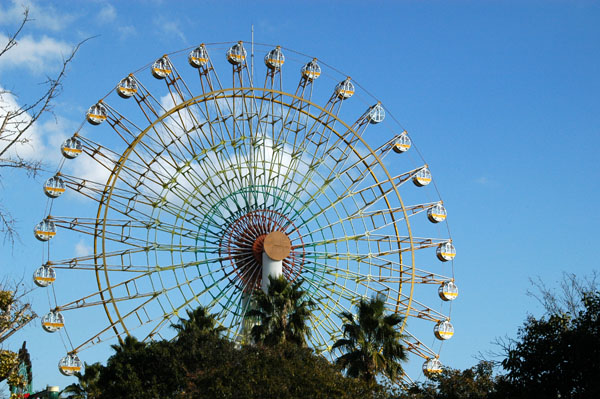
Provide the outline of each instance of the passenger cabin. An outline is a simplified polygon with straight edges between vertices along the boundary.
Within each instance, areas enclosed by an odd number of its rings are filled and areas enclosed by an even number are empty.
[[[454,329],[452,325],[449,320],[445,320],[438,322],[434,327],[434,334],[437,339],[442,340],[446,340],[451,339],[454,333]]]
[[[312,81],[317,79],[320,75],[321,73],[321,69],[317,62],[317,58],[315,58],[306,64],[301,68],[301,72],[302,76],[308,80]]]
[[[168,57],[165,55],[159,59],[155,61],[151,69],[152,75],[157,79],[163,79],[172,73],[172,67]]]
[[[378,103],[371,107],[367,115],[370,124],[375,124],[379,123],[383,121],[385,117],[385,111],[383,107],[379,101]]]
[[[54,223],[48,217],[35,226],[34,230],[34,234],[37,239],[44,242],[49,240],[53,238],[56,234],[56,227]]]
[[[44,193],[50,198],[57,198],[65,192],[66,186],[63,180],[57,174],[46,181],[43,187]]]
[[[59,330],[64,327],[64,316],[60,312],[56,311],[51,311],[42,317],[41,324],[43,329],[48,332],[53,333]]]
[[[399,153],[403,153],[409,150],[412,144],[410,139],[406,131],[403,131],[398,137],[394,143],[392,148],[394,152]]]
[[[61,373],[66,376],[71,376],[78,372],[81,372],[83,364],[76,354],[69,354],[62,358],[59,362],[58,366]]]
[[[270,51],[265,55],[264,60],[265,64],[269,69],[273,70],[277,70],[281,68],[285,62],[285,58],[282,51],[280,46],[277,46],[276,48]]]
[[[431,173],[427,167],[424,167],[417,171],[417,172],[413,177],[413,182],[416,186],[421,187],[425,186],[431,183],[432,179],[432,177]]]
[[[444,262],[453,260],[456,255],[456,251],[455,248],[452,243],[448,241],[448,242],[443,243],[439,244],[436,250],[436,254],[439,260]]]
[[[191,66],[195,68],[199,68],[204,66],[208,63],[209,59],[208,53],[204,44],[201,44],[200,46],[190,52],[188,56],[188,62]]]
[[[227,51],[226,56],[229,63],[233,65],[240,65],[245,61],[247,53],[243,45],[242,41],[240,41],[234,45]]]
[[[52,267],[46,266],[41,266],[34,272],[33,276],[33,280],[36,285],[40,287],[47,287],[53,283],[56,279],[56,273]]]
[[[446,219],[447,215],[447,212],[444,206],[440,203],[438,203],[433,206],[427,210],[427,216],[429,220],[433,223],[437,223],[442,222]]]
[[[440,285],[439,290],[438,288],[438,293],[440,297],[443,301],[452,301],[457,298],[458,294],[458,289],[454,282],[452,281],[446,281]]]
[[[138,86],[136,81],[133,75],[130,75],[120,81],[117,87],[116,91],[119,96],[126,99],[131,97],[135,95],[138,90]]]
[[[107,111],[104,105],[103,105],[101,101],[96,104],[90,107],[86,113],[86,117],[88,122],[93,125],[98,125],[105,121],[107,117]]]
[[[423,372],[426,377],[430,378],[433,376],[442,372],[442,365],[438,358],[431,358],[427,360],[423,364],[422,368]]]
[[[66,140],[65,140],[61,146],[61,152],[64,157],[68,159],[73,159],[80,155],[82,151],[82,146],[80,140],[74,136]]]
[[[351,81],[350,76],[343,81],[337,84],[335,90],[336,93],[339,98],[343,100],[347,99],[353,96],[355,89],[353,84]]]

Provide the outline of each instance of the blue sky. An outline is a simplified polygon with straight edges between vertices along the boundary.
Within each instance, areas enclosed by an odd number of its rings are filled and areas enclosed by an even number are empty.
[[[250,27],[254,24],[255,42],[281,45],[315,57],[351,76],[386,106],[409,132],[432,171],[439,191],[448,209],[450,229],[458,252],[454,270],[461,294],[451,310],[456,336],[442,348],[443,363],[460,369],[474,365],[476,354],[495,349],[491,342],[496,336],[514,336],[528,313],[540,314],[541,309],[526,293],[530,277],[541,276],[549,285],[557,281],[564,270],[583,276],[597,270],[598,226],[599,162],[596,152],[600,144],[600,51],[600,3],[591,1],[373,1],[235,2],[223,1],[169,2],[160,0],[123,2],[93,1],[29,2],[32,18],[12,56],[0,58],[0,86],[17,91],[19,104],[34,99],[46,74],[55,74],[61,58],[78,41],[93,36],[80,50],[69,69],[63,90],[54,107],[55,118],[46,118],[33,130],[36,155],[41,153],[49,171],[56,169],[59,143],[79,126],[86,108],[109,91],[120,78],[166,53],[206,42],[250,41]],[[5,243],[0,251],[1,275],[27,279],[39,264],[40,248],[30,231],[44,212],[45,200],[39,188],[47,176],[25,181],[19,173],[3,172],[1,199],[18,219],[22,240],[12,248]],[[56,371],[57,356],[47,348],[60,343],[56,337],[42,333],[37,322],[14,337],[9,345],[15,348],[26,338],[32,353],[36,385],[71,383]],[[21,13],[21,1],[0,4],[0,34],[13,31]],[[36,312],[45,313],[41,300]],[[31,296],[46,296],[37,289]]]

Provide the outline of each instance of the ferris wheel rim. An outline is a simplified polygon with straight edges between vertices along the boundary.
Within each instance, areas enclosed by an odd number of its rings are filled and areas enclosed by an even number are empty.
[[[98,206],[97,219],[102,220],[102,231],[106,230],[107,216],[112,195],[120,173],[132,152],[152,128],[174,114],[191,106],[208,101],[213,101],[231,98],[245,98],[253,100],[267,100],[285,107],[292,108],[328,128],[348,145],[356,155],[359,155],[357,149],[352,145],[334,128],[323,122],[319,116],[280,100],[263,96],[255,96],[255,92],[276,94],[305,103],[332,118],[355,137],[369,152],[375,159],[384,172],[388,180],[392,181],[392,176],[382,161],[360,134],[343,120],[328,110],[308,99],[286,92],[270,88],[248,86],[250,87],[229,87],[210,91],[194,97],[175,105],[158,117],[143,130],[137,136],[122,153],[107,180],[106,187],[111,183],[108,192],[104,192]],[[403,200],[396,185],[392,186],[397,198],[400,202],[408,234],[411,257],[410,270],[410,291],[405,309],[400,309],[403,282],[399,279],[398,286],[398,294],[395,300],[395,313],[403,313],[403,320],[399,331],[403,332],[408,321],[414,295],[415,267],[415,249],[410,222]],[[103,266],[96,263],[96,275],[99,291],[103,292],[103,288],[100,276],[100,270],[103,269],[106,289],[110,297],[103,305],[112,327],[120,339],[120,335],[116,327],[117,323],[123,327],[125,333],[129,334],[125,321],[121,316],[112,291],[106,261],[106,236],[101,233],[102,253]],[[398,239],[400,235],[393,212],[390,216]],[[118,320],[114,321],[108,309],[108,303],[112,304]],[[373,179],[378,183],[379,180],[371,168],[365,165]],[[94,235],[94,250],[97,254],[98,229]],[[400,261],[400,274],[405,273],[405,263]],[[385,193],[383,197],[389,209],[391,205]],[[251,91],[253,95],[244,95],[244,91]],[[401,244],[399,239],[397,243],[399,249]],[[225,94],[219,98],[218,94]],[[102,217],[102,208],[105,212]]]

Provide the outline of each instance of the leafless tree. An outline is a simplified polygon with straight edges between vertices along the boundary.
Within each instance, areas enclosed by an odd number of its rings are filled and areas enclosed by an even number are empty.
[[[568,313],[575,317],[583,307],[583,296],[592,292],[599,290],[600,284],[598,273],[595,269],[589,276],[579,277],[573,273],[563,272],[558,288],[549,288],[539,276],[536,279],[530,278],[530,282],[535,289],[527,291],[527,295],[538,300],[548,314],[564,314]]]
[[[75,46],[67,57],[62,59],[62,66],[57,75],[53,77],[47,76],[43,83],[44,91],[36,100],[29,104],[24,104],[15,109],[3,99],[7,96],[16,96],[16,93],[6,90],[0,90],[0,175],[5,168],[10,168],[22,170],[29,176],[34,176],[40,171],[42,164],[40,160],[23,159],[14,151],[9,151],[19,144],[26,144],[28,140],[25,134],[38,120],[41,116],[47,113],[52,113],[52,102],[60,93],[62,85],[68,66],[81,46],[88,38]],[[4,235],[4,240],[14,244],[14,240],[18,237],[15,226],[16,221],[9,210],[0,202],[0,234]],[[17,30],[8,36],[6,43],[0,45],[0,57],[4,56],[19,43],[18,38],[27,24],[30,20],[28,9],[24,9],[23,18]]]
[[[33,312],[30,302],[29,304],[25,298],[29,291],[25,286],[22,281],[14,282],[6,278],[0,281],[0,345],[32,320],[38,316]]]

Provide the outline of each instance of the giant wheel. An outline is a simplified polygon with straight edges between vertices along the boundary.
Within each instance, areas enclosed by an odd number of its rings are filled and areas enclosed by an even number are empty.
[[[94,344],[132,334],[147,340],[172,337],[169,327],[185,309],[208,305],[232,340],[245,340],[244,316],[254,291],[260,289],[265,237],[277,231],[290,243],[283,262],[283,275],[290,281],[302,278],[302,286],[319,306],[313,315],[311,344],[317,352],[328,352],[341,334],[340,311],[350,311],[358,300],[378,294],[385,295],[388,310],[405,316],[401,329],[409,352],[424,359],[425,373],[441,371],[437,348],[412,331],[416,319],[426,323],[440,341],[453,335],[447,303],[458,296],[451,266],[431,265],[436,258],[451,265],[456,252],[446,229],[446,210],[434,189],[429,169],[419,156],[410,157],[411,139],[397,123],[384,123],[385,107],[327,65],[286,49],[291,56],[287,61],[280,46],[263,49],[266,73],[263,86],[254,83],[254,66],[241,41],[225,49],[222,44],[205,45],[164,56],[119,82],[116,88],[90,108],[85,119],[95,128],[80,128],[61,148],[65,160],[43,188],[50,201],[43,219],[35,229],[35,236],[46,244],[42,264],[34,274],[35,284],[52,289],[50,311],[42,320],[42,327],[50,332],[70,330],[64,315],[79,309],[102,308],[108,318],[103,327],[89,332],[89,338],[69,345],[58,369],[69,376],[82,367],[77,353]],[[57,259],[52,245],[74,234],[84,237],[91,252]],[[95,281],[95,289],[82,295],[60,286],[61,275],[76,272]],[[297,82],[292,92],[284,91],[283,71],[294,61],[300,67],[291,74]],[[188,73],[196,71],[196,78],[188,84],[174,67],[181,56],[187,56]],[[229,66],[214,64],[210,55],[222,50]],[[222,84],[216,69],[230,68],[229,85]],[[60,204],[64,191],[71,193],[70,205]],[[346,114],[356,115],[349,123]]]

